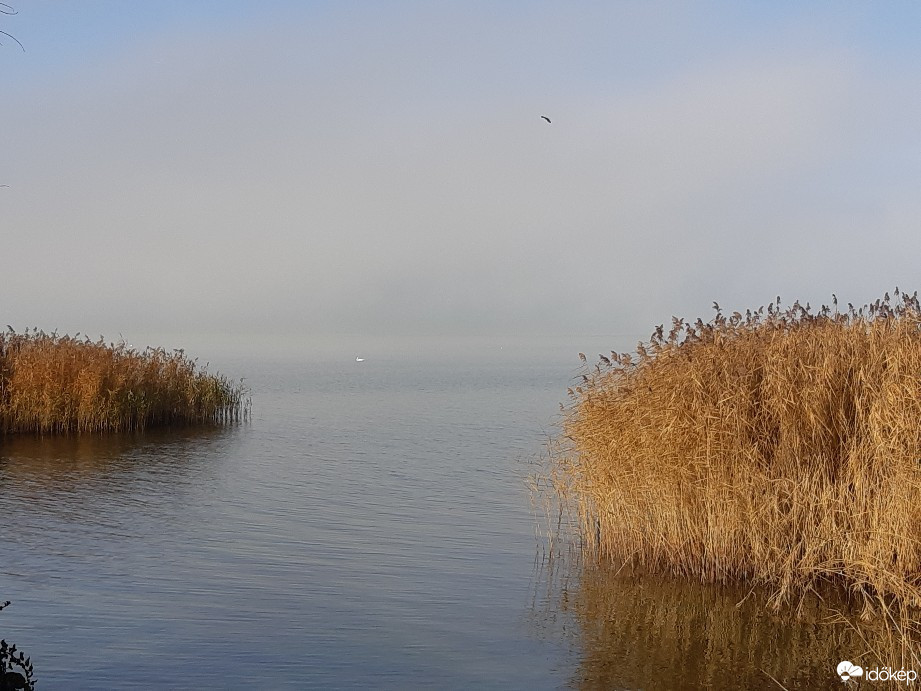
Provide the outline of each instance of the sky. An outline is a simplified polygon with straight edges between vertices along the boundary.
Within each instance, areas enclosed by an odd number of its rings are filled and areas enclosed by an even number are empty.
[[[309,2],[10,0],[19,14],[0,17],[0,26],[25,46],[4,38],[0,54],[0,197],[0,324],[107,336],[171,334],[171,338],[459,337],[644,337],[672,315],[710,318],[714,299],[728,310],[754,308],[780,295],[785,302],[870,302],[896,287],[921,290],[921,6],[914,3],[820,2]]]

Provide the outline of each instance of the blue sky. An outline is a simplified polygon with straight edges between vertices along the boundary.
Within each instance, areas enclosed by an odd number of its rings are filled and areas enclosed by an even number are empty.
[[[894,288],[920,289],[921,185],[921,8],[911,3],[570,3],[44,2],[24,0],[1,25],[26,45],[25,54],[8,40],[0,50],[4,88],[0,202],[5,269],[0,275],[1,307],[10,324],[113,335],[143,333],[309,336],[645,334],[672,315],[707,316],[713,299],[733,309],[758,306],[779,294],[791,300],[864,302]]]

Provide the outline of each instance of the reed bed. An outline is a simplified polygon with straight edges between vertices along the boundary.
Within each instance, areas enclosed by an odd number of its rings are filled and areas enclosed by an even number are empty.
[[[0,433],[68,433],[134,431],[156,426],[233,422],[242,418],[248,411],[247,392],[242,384],[209,372],[179,350],[168,352],[157,347],[139,351],[125,344],[106,344],[101,338],[97,341],[27,329],[22,335],[11,330],[0,335]]]
[[[555,487],[574,512],[586,548],[601,559],[708,582],[745,582],[764,587],[774,608],[834,583],[846,588],[866,619],[878,615],[890,623],[918,670],[918,609],[921,605],[921,302],[897,290],[868,306],[839,309],[837,301],[816,311],[796,303],[782,310],[779,300],[755,311],[725,315],[715,303],[716,316],[707,323],[674,318],[669,333],[662,325],[632,353],[601,355],[597,366],[586,364],[563,417],[563,452],[556,454],[552,471]]]

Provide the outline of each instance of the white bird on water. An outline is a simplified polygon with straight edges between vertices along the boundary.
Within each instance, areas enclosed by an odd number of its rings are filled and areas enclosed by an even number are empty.
[[[366,359],[361,357],[356,357],[356,362],[362,362]]]

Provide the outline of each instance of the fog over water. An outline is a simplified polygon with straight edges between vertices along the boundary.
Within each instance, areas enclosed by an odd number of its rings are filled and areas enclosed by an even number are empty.
[[[42,688],[146,688],[167,669],[186,688],[226,688],[270,682],[276,688],[463,688],[758,687],[770,677],[791,688],[836,681],[834,664],[862,649],[815,618],[794,621],[732,591],[665,580],[619,581],[605,572],[544,558],[525,480],[559,428],[558,405],[580,375],[577,355],[629,349],[674,315],[709,318],[714,299],[729,313],[775,299],[862,304],[894,289],[916,290],[921,242],[921,5],[905,3],[438,2],[16,0],[14,14],[0,17],[0,323],[185,351],[252,388],[252,415],[245,423],[215,430],[171,430],[101,437],[7,437],[0,445],[0,512],[10,524],[0,571],[3,633],[34,657]]]
[[[22,1],[0,24],[27,47],[4,41],[0,184],[4,266],[0,276],[4,323],[138,340],[154,335],[176,346],[197,335],[279,344],[285,339],[498,336],[644,335],[672,315],[707,316],[714,298],[730,309],[752,307],[774,298],[863,302],[897,286],[915,290],[921,172],[919,8],[854,3],[805,8],[798,3],[472,3],[178,2],[142,3]]]

